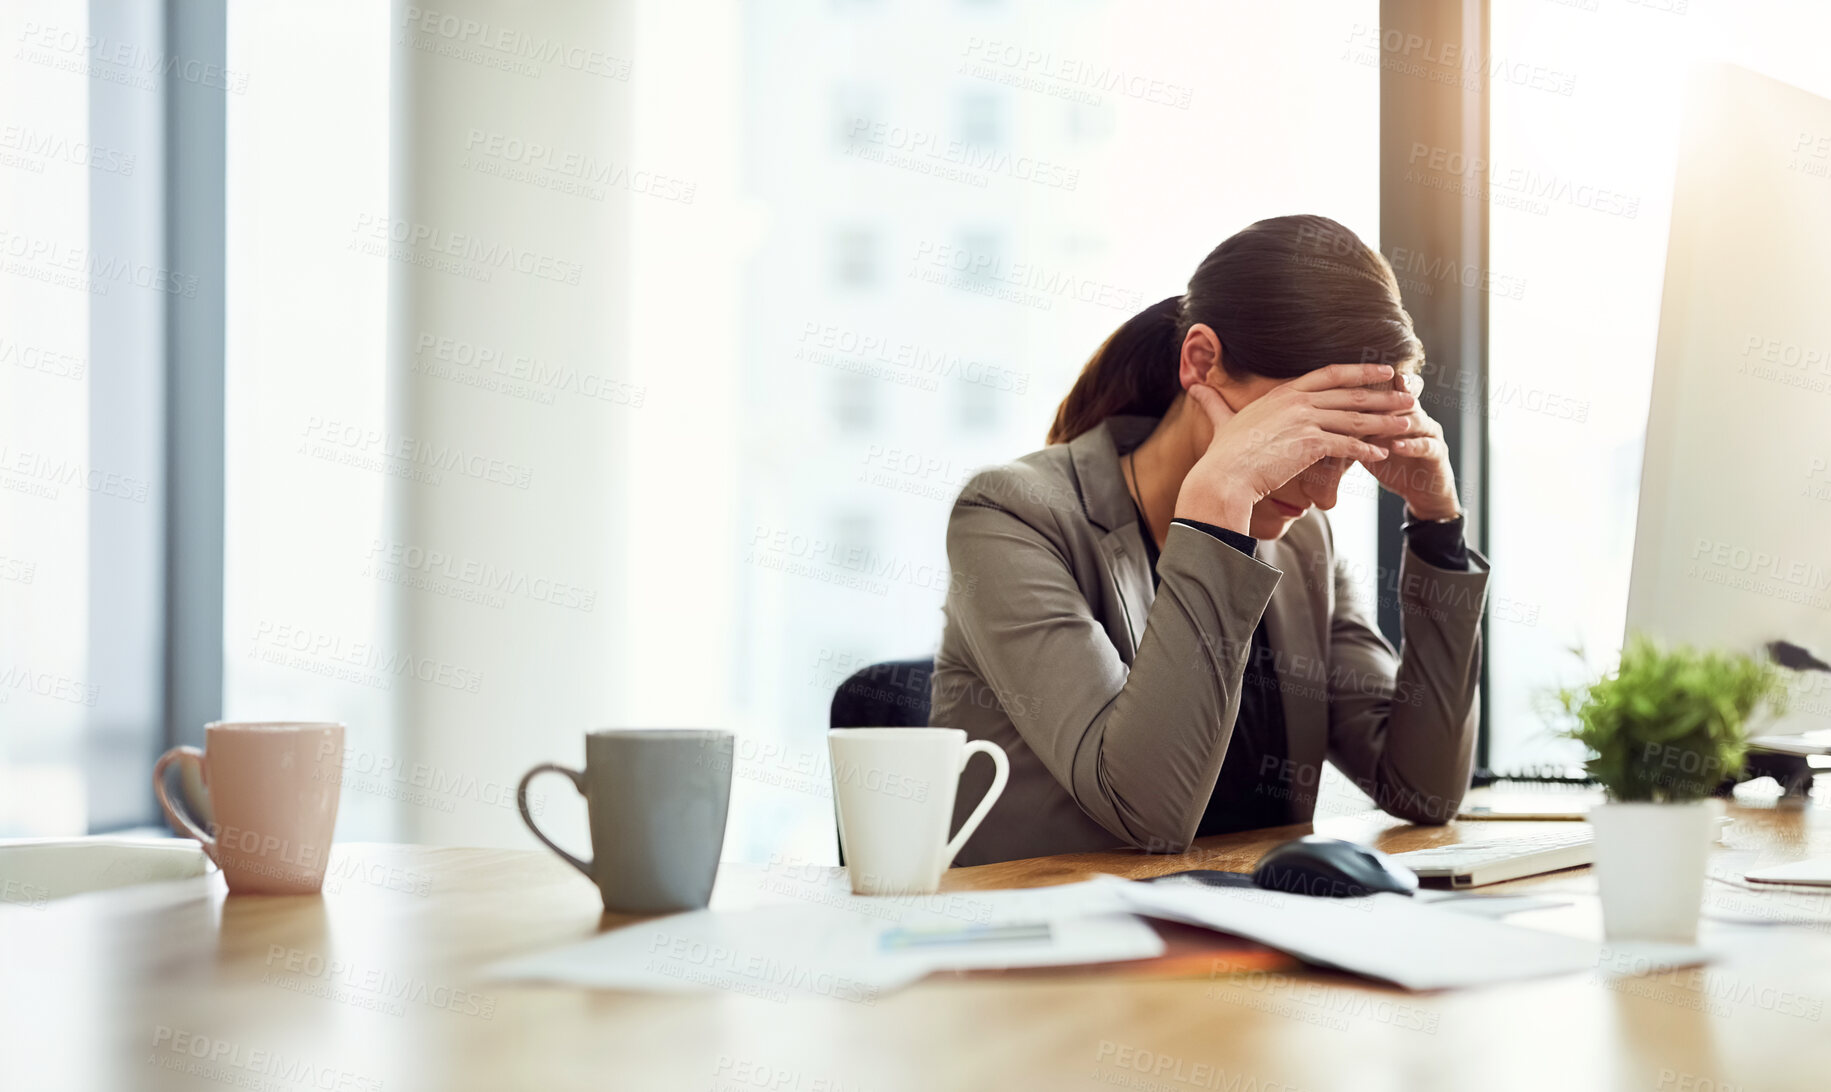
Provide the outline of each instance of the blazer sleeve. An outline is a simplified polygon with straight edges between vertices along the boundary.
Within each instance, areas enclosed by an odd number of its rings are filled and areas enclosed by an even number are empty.
[[[1129,669],[1095,615],[1069,564],[1057,518],[1082,519],[1080,513],[1019,513],[968,489],[951,513],[947,546],[958,594],[950,596],[948,608],[980,674],[1000,697],[1023,740],[1085,813],[1118,838],[1151,852],[1181,852],[1191,843],[1214,785],[1230,738],[1251,637],[1282,573],[1192,526],[1172,525],[1158,562],[1159,586],[1139,648]],[[1035,702],[1007,700],[1009,695],[1039,696]]]
[[[1420,559],[1409,546],[1403,552],[1396,591],[1401,612],[1402,646],[1397,655],[1369,618],[1340,563],[1333,565],[1334,603],[1329,649],[1329,759],[1389,814],[1417,823],[1445,823],[1454,816],[1470,784],[1477,730],[1481,643],[1480,626],[1488,579],[1488,560],[1470,547],[1468,572],[1440,569]]]

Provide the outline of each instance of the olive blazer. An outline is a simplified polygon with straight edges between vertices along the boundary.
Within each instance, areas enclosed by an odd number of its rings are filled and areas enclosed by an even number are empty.
[[[1011,763],[1011,782],[957,860],[969,864],[1128,845],[1158,852],[1181,852],[1193,839],[1228,749],[1252,635],[1264,616],[1286,721],[1291,822],[1309,822],[1325,757],[1390,813],[1418,823],[1451,819],[1469,784],[1476,735],[1481,622],[1488,562],[1471,548],[1468,572],[1451,572],[1426,563],[1407,548],[1396,580],[1380,579],[1377,594],[1397,597],[1403,620],[1402,651],[1396,653],[1375,627],[1335,555],[1327,517],[1313,510],[1250,556],[1199,529],[1172,523],[1153,582],[1138,516],[1122,477],[1118,458],[1150,434],[1155,418],[1118,416],[1077,438],[974,475],[954,504],[946,537],[952,575],[931,690],[930,725],[958,728],[1003,747]],[[956,825],[976,805],[991,781],[990,763],[975,760],[962,778],[955,809]]]

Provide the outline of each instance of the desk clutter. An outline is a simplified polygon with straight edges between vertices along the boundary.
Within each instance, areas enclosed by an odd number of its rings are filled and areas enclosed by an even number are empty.
[[[621,926],[584,942],[498,964],[487,972],[497,978],[542,980],[597,987],[672,992],[719,989],[765,997],[824,996],[842,1000],[871,1001],[938,971],[1069,965],[1152,959],[1165,953],[1163,941],[1128,905],[1114,885],[1092,881],[1039,889],[904,896],[857,896],[842,869],[801,865],[788,870],[728,866],[719,906]]]
[[[667,993],[721,990],[777,999],[801,995],[870,1002],[936,972],[1011,969],[1135,962],[1148,974],[1167,947],[1148,920],[1174,922],[1213,932],[1220,952],[1242,940],[1319,965],[1413,990],[1457,988],[1571,973],[1606,975],[1653,973],[1706,961],[1705,950],[1683,944],[1608,945],[1508,924],[1499,917],[1550,905],[1544,899],[1439,894],[1419,900],[1388,892],[1341,898],[1197,881],[1143,882],[1108,876],[1050,887],[908,896],[853,896],[844,869],[819,866],[727,866],[713,907],[624,925],[581,942],[498,963],[485,972],[492,978]],[[1221,959],[1185,960],[1185,972],[1206,976]]]
[[[1009,766],[1000,748],[945,727],[836,729],[828,735],[844,869],[728,867],[717,906],[710,906],[730,773],[731,737],[724,733],[591,733],[585,772],[538,766],[522,782],[523,815],[540,839],[600,886],[607,911],[654,912],[652,879],[661,862],[630,858],[673,843],[673,823],[656,821],[705,801],[722,822],[696,830],[681,913],[627,925],[582,942],[496,964],[493,977],[659,992],[723,989],[773,996],[818,995],[871,1000],[934,973],[1151,961],[1165,956],[1165,943],[1146,919],[1180,923],[1412,990],[1433,990],[1584,971],[1607,973],[1605,949],[1597,943],[1507,924],[1502,918],[1538,900],[1421,900],[1417,876],[1403,864],[1352,842],[1309,836],[1273,849],[1251,877],[1202,872],[1149,884],[1103,875],[1084,882],[1021,890],[938,894],[941,877],[1005,786]],[[536,828],[524,805],[528,779],[545,768],[566,773],[590,801],[594,854],[620,853],[617,868],[599,871],[561,851]],[[985,753],[996,765],[992,785],[950,840],[956,782],[973,753]],[[1703,962],[1707,954],[1691,944],[1638,944],[1625,964],[1614,946],[1615,963],[1645,973]],[[648,756],[635,773],[609,784],[616,748],[640,749]]]
[[[1193,871],[1142,882],[1106,875],[1050,887],[940,893],[941,878],[1007,784],[1008,762],[1001,748],[952,728],[837,728],[828,735],[837,822],[846,867],[720,865],[733,772],[734,736],[718,730],[607,730],[588,733],[582,770],[544,762],[527,772],[516,791],[521,815],[537,839],[595,885],[606,912],[647,917],[575,943],[499,961],[486,970],[489,977],[644,992],[728,990],[771,997],[820,996],[870,1001],[936,973],[1129,964],[1157,974],[1257,966],[1271,953],[1417,991],[1456,988],[1588,971],[1598,976],[1651,973],[1704,962],[1709,955],[1680,930],[1665,941],[1610,945],[1508,923],[1507,916],[1546,905],[1546,900],[1420,890],[1416,853],[1390,857],[1357,843],[1311,835],[1272,848],[1251,874]],[[321,889],[336,810],[343,728],[336,724],[240,723],[209,725],[207,749],[171,751],[159,764],[189,761],[211,785],[216,815],[207,833],[159,788],[168,813],[223,870],[233,893],[312,894]],[[526,794],[541,773],[565,775],[588,803],[591,859],[562,850],[536,823]],[[992,784],[950,839],[958,778],[976,753],[995,764]],[[1589,860],[1534,866],[1536,845],[1523,847],[1508,877]],[[1152,921],[1176,923],[1184,938],[1173,955]],[[1186,940],[1191,929],[1214,935],[1213,949]]]

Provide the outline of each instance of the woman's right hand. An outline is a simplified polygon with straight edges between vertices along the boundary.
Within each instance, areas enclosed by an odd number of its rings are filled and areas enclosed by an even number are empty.
[[[1208,448],[1183,480],[1173,515],[1223,527],[1246,535],[1253,507],[1265,496],[1320,460],[1331,457],[1374,462],[1388,457],[1386,449],[1365,439],[1399,435],[1411,426],[1404,414],[1417,404],[1412,393],[1389,389],[1394,369],[1386,364],[1338,364],[1320,368],[1281,384],[1235,413],[1214,388],[1198,383],[1187,388],[1187,394],[1207,415],[1214,429]]]

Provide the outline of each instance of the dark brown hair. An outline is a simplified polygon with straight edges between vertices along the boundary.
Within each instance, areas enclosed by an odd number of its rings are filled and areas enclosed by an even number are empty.
[[[1160,300],[1124,323],[1094,352],[1059,408],[1047,442],[1065,443],[1118,414],[1162,416],[1182,391],[1179,376],[1180,350],[1189,329],[1198,322],[1213,328],[1222,346],[1222,363],[1229,375],[1288,379],[1333,363],[1384,362],[1415,371],[1425,356],[1388,261],[1344,226],[1323,216],[1299,215],[1260,220],[1222,242],[1198,265],[1185,294]]]

